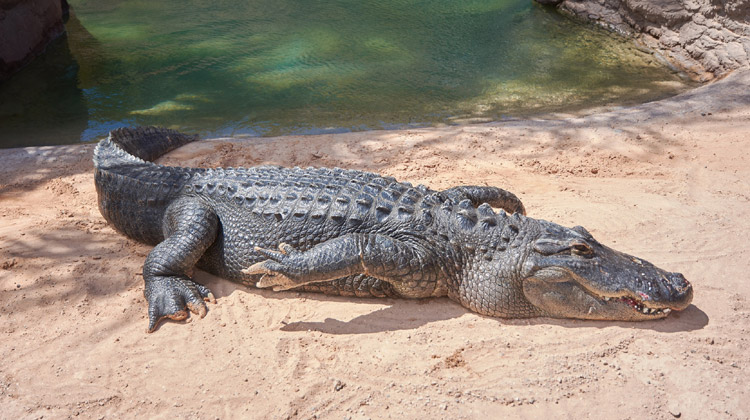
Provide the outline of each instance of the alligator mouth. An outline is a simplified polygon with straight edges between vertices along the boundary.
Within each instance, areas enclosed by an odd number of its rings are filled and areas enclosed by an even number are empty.
[[[562,267],[548,267],[537,271],[532,277],[536,280],[524,285],[525,293],[532,303],[543,310],[566,317],[574,317],[561,308],[570,307],[587,313],[581,313],[578,317],[586,319],[600,319],[633,321],[640,320],[653,320],[665,318],[672,313],[684,309],[691,298],[687,296],[680,300],[660,299],[637,290],[619,290],[607,291],[593,287],[584,279],[575,273]]]
[[[588,294],[594,298],[599,300],[603,306],[617,304],[626,306],[643,316],[655,318],[663,318],[673,311],[677,311],[677,309],[672,309],[665,304],[651,301],[648,295],[638,292],[644,299],[630,295],[622,296],[603,296],[589,289],[582,284],[578,283],[581,288]],[[644,301],[649,300],[649,304],[662,305],[662,307],[656,308],[648,306]]]
[[[604,296],[599,294],[594,291],[589,289],[579,282],[576,282],[587,294],[593,298],[598,300],[602,306],[623,305],[630,308],[635,312],[639,313],[639,315],[652,318],[664,318],[674,309],[667,307],[655,308],[647,306],[642,299],[631,296]],[[649,297],[644,294],[645,299]]]
[[[669,314],[673,310],[670,308],[650,308],[644,305],[643,301],[630,297],[616,297],[612,298],[608,297],[597,297],[597,298],[605,302],[605,304],[609,304],[615,302],[620,302],[625,304],[634,310],[644,315],[665,316]]]

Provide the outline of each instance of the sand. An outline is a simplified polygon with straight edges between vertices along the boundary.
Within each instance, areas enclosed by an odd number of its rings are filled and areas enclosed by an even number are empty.
[[[514,192],[524,201],[529,215],[571,226],[584,225],[603,243],[646,259],[668,270],[683,272],[695,287],[693,306],[664,320],[636,323],[546,319],[504,320],[480,316],[447,299],[420,300],[362,299],[248,289],[198,271],[195,278],[211,287],[218,298],[204,319],[165,323],[148,335],[141,269],[150,247],[126,239],[107,225],[97,210],[91,159],[93,144],[0,150],[0,418],[354,418],[552,418],[644,419],[750,418],[750,335],[750,251],[750,73],[736,73],[722,81],[665,101],[581,117],[563,116],[478,125],[311,136],[211,140],[188,145],[164,157],[161,163],[196,166],[234,166],[262,164],[335,166],[373,171],[439,189],[461,184],[496,185]]]

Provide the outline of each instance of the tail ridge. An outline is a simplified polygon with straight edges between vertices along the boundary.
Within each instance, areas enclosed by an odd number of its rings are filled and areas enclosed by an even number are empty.
[[[173,150],[186,144],[198,140],[197,136],[187,135],[170,129],[155,127],[123,127],[111,131],[108,138],[101,143],[108,141],[121,149],[125,152],[144,161],[152,162],[161,156]]]

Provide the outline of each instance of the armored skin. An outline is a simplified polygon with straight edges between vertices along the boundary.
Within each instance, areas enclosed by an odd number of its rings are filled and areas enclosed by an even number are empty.
[[[216,169],[169,167],[151,163],[158,157],[197,138],[162,128],[118,128],[98,144],[94,154],[95,180],[100,210],[107,221],[128,237],[155,246],[146,259],[143,272],[151,333],[163,318],[185,319],[190,311],[202,317],[207,311],[205,301],[214,301],[210,291],[187,276],[194,266],[234,282],[276,290],[291,289],[346,296],[419,298],[445,296],[480,314],[506,318],[550,317],[633,321],[660,318],[690,305],[693,288],[681,274],[666,271],[638,258],[613,250],[599,243],[581,226],[570,228],[525,216],[524,206],[515,195],[495,187],[461,186],[440,192],[364,171],[322,168],[286,168],[274,166]]]

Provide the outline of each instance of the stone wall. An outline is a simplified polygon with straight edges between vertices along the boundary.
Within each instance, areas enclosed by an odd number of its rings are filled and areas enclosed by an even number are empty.
[[[67,6],[66,0],[0,0],[0,81],[5,79],[32,60],[43,51],[49,43],[64,32],[63,15]]]
[[[536,0],[540,3],[556,5],[560,11],[597,24],[625,35],[633,36],[646,47],[659,53],[671,64],[687,73],[696,80],[706,81],[723,76],[736,69],[750,67],[750,0]]]

